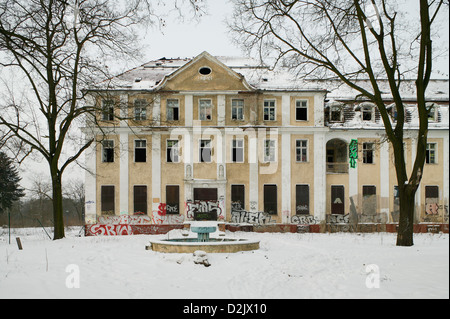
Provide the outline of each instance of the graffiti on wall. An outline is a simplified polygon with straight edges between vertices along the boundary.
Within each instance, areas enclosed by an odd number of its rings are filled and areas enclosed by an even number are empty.
[[[223,200],[200,200],[190,201],[188,200],[185,204],[186,218],[192,220],[197,219],[201,219],[210,218],[216,220],[224,220],[223,209],[222,210],[223,204]]]
[[[291,218],[291,223],[301,225],[312,225],[320,223],[318,222],[320,221],[316,220],[314,216],[306,214],[296,214],[298,215],[293,215]]]
[[[257,225],[273,223],[276,222],[271,219],[271,215],[267,213],[263,212],[259,212],[247,211],[242,208],[240,202],[232,202],[231,205],[231,223],[244,223],[257,224]]]
[[[358,157],[358,143],[356,139],[352,139],[350,143],[349,144],[349,152],[350,166],[351,168],[355,168],[356,166],[356,161]]]

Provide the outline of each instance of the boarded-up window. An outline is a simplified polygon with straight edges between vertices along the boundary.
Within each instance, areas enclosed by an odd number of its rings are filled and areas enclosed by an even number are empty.
[[[335,185],[331,186],[331,214],[344,214],[345,209],[344,208],[344,186],[340,185]]]
[[[277,214],[277,186],[275,185],[264,185],[264,212],[270,214]]]
[[[101,211],[102,215],[114,215],[115,211],[115,199],[114,186],[101,186]]]
[[[231,188],[231,202],[232,210],[244,210],[245,208],[245,186],[243,185],[232,185]]]
[[[363,197],[362,210],[363,214],[368,215],[375,215],[376,213],[377,206],[376,197],[376,187],[372,185],[367,185],[363,186]]]
[[[296,185],[296,214],[309,214],[309,185]]]
[[[439,187],[437,186],[425,186],[425,209],[426,215],[439,215]]]
[[[166,212],[169,214],[178,214],[180,213],[179,202],[179,186],[177,185],[169,185],[167,186],[166,187]]]
[[[143,214],[147,214],[147,186],[134,186],[134,213]]]

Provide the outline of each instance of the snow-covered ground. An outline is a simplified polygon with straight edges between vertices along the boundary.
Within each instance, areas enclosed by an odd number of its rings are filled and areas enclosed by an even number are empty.
[[[103,237],[77,237],[79,228],[67,231],[65,239],[53,241],[39,228],[14,230],[8,244],[8,230],[0,228],[0,298],[159,298],[180,299],[217,298],[232,299],[249,298],[253,299],[332,298],[449,298],[449,234],[416,234],[414,247],[395,247],[396,234],[386,233],[362,234],[339,233],[327,234],[314,234],[226,232],[226,237],[254,239],[260,240],[260,250],[227,254],[206,254],[211,266],[194,263],[192,254],[166,254],[144,249],[150,239],[182,237],[180,230],[173,230],[167,235],[146,235]],[[20,237],[24,250],[18,250],[15,237]]]

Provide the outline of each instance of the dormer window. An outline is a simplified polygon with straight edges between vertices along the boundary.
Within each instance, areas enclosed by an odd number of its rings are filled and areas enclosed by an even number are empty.
[[[438,112],[437,105],[433,103],[426,103],[426,108],[428,111],[428,121],[435,122],[437,121],[438,116]]]
[[[365,105],[361,105],[361,117],[363,121],[374,121],[374,106],[371,104],[363,104]]]
[[[329,122],[342,122],[343,120],[343,104],[339,102],[332,102],[329,106],[329,112],[328,114],[329,118]]]

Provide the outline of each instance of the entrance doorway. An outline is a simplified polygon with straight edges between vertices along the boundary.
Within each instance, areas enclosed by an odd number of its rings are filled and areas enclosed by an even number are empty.
[[[331,186],[331,214],[344,214],[345,209],[344,208],[344,186],[338,185],[335,185]]]
[[[218,218],[220,208],[219,207],[218,196],[218,192],[217,188],[194,188],[194,203],[195,207],[194,214],[194,220],[217,220]]]

